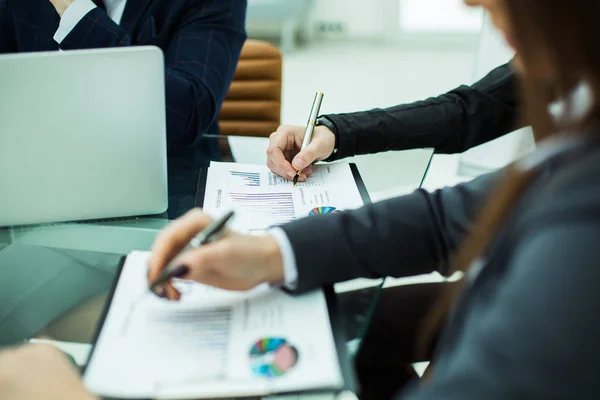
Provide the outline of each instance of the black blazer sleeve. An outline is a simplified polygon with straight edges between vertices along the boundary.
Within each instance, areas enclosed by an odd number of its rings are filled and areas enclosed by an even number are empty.
[[[376,109],[368,111],[344,114],[325,115],[336,126],[338,139],[338,151],[330,160],[340,159],[349,156],[387,151],[429,147],[434,148],[439,153],[453,153],[462,152],[477,145],[493,140],[518,128],[519,124],[517,98],[518,91],[515,74],[508,63],[495,69],[480,81],[471,86],[462,86],[438,97],[405,105],[400,105],[385,109]]]
[[[17,50],[16,39],[14,35],[14,31],[13,22],[9,13],[8,9],[7,0],[0,0],[0,54],[16,52]]]
[[[400,277],[423,274],[438,271],[443,274],[447,274],[449,258],[463,237],[484,201],[499,172],[497,172],[451,188],[445,188],[432,193],[420,189],[409,195],[369,205],[355,211],[306,218],[281,226],[292,244],[298,271],[297,292],[303,292],[329,284],[359,278]]]
[[[246,0],[225,1],[219,0],[189,0],[184,15],[177,20],[178,27],[173,34],[165,51],[166,95],[168,142],[170,148],[179,149],[189,146],[197,139],[197,135],[203,133],[217,117],[232,80],[246,35],[245,30]],[[111,20],[103,10],[96,8],[88,13],[75,27],[60,45],[61,49],[66,50],[89,48],[101,48],[132,45],[133,38],[121,27]]]

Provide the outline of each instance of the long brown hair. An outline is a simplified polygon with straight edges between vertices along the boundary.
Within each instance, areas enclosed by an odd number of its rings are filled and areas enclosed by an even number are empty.
[[[525,73],[520,77],[523,117],[533,128],[538,141],[554,135],[588,131],[600,122],[600,107],[596,100],[585,117],[575,121],[554,122],[548,111],[550,103],[558,99],[566,99],[578,83],[585,82],[591,90],[595,99],[600,95],[600,43],[600,0],[549,1],[545,0],[504,0],[514,37]],[[515,163],[507,167],[503,177],[491,193],[462,245],[453,257],[450,273],[460,271],[466,274],[477,259],[484,254],[495,234],[510,214],[516,204],[537,175],[537,168],[527,168]],[[421,325],[423,334],[419,336],[418,349],[422,354],[426,354],[463,285],[459,282],[448,286]],[[541,69],[550,74],[538,74]]]

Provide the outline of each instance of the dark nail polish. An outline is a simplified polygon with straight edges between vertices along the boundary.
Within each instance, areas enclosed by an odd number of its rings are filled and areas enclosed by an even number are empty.
[[[154,288],[153,293],[157,296],[164,299],[165,298],[167,298],[167,295],[165,289],[161,286],[156,286],[158,287]]]
[[[179,265],[181,266],[175,267],[172,271],[171,276],[174,278],[181,278],[188,274],[190,272],[190,268],[186,265]]]

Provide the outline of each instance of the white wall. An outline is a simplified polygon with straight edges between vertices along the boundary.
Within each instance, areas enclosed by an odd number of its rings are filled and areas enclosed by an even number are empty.
[[[394,0],[399,2],[399,23],[405,31],[417,33],[471,33],[476,34],[480,32],[482,11],[480,8],[469,7],[465,5],[463,0]]]
[[[315,0],[315,7],[313,20],[317,26],[319,22],[339,22],[343,24],[346,30],[343,36],[348,37],[367,39],[379,39],[384,37],[385,32],[384,21],[386,17],[386,12],[385,5],[390,0]]]
[[[401,27],[409,32],[440,33],[478,33],[481,26],[481,10],[465,7],[462,0],[315,0],[315,11],[313,15],[313,21],[317,24],[321,22],[341,22],[346,28],[345,36],[372,39],[378,39],[389,37],[391,31],[398,31]]]

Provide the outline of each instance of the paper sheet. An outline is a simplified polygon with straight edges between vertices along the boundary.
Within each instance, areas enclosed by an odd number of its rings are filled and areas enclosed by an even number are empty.
[[[206,212],[215,216],[222,215],[224,211],[232,209],[237,213],[230,226],[234,229],[245,232],[263,231],[269,227],[286,223],[298,218],[358,208],[362,206],[363,202],[348,164],[317,165],[313,167],[313,173],[305,183],[299,183],[295,188],[291,182],[271,173],[267,167],[263,166],[233,163],[225,163],[211,162],[205,190],[204,208]]]
[[[218,397],[243,393],[272,393],[312,389],[334,389],[342,386],[342,378],[324,295],[321,291],[294,297],[265,285],[248,292],[230,292],[187,281],[176,281],[182,293],[182,300],[178,303],[160,299],[148,292],[146,278],[148,253],[136,252],[127,258],[108,313],[84,377],[85,386],[94,393],[105,396],[123,398],[175,397],[180,398]]]

